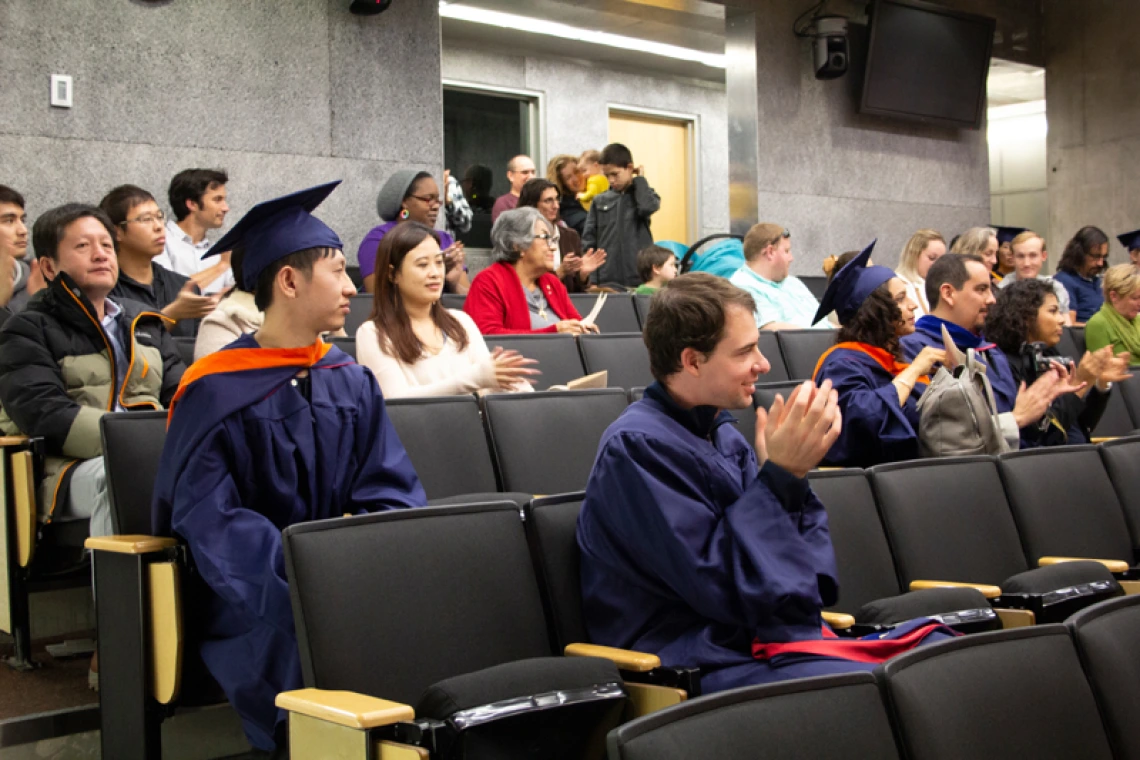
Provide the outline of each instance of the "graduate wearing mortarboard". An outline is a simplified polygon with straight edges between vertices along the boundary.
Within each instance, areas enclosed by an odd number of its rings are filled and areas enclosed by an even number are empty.
[[[993,270],[996,280],[1000,280],[1015,270],[1012,249],[1012,241],[1026,229],[1021,227],[997,226],[996,229],[999,246],[997,260]]]
[[[928,374],[935,362],[945,361],[945,352],[933,347],[924,348],[912,364],[903,364],[899,338],[914,331],[916,305],[907,293],[906,283],[885,266],[867,266],[874,242],[832,276],[820,305],[820,315],[834,309],[841,325],[836,344],[822,355],[812,378],[818,384],[829,378],[838,393],[843,422],[843,430],[823,461],[826,466],[867,467],[880,463],[919,458],[917,400],[929,383]]]
[[[256,748],[271,751],[285,740],[285,721],[273,703],[279,692],[303,686],[281,543],[281,530],[296,523],[370,511],[423,506],[427,500],[413,467],[388,418],[374,375],[319,335],[342,328],[354,289],[346,273],[341,241],[332,230],[309,213],[340,183],[334,182],[258,204],[205,255],[232,249],[235,272],[266,314],[262,328],[191,365],[173,399],[152,511],[155,533],[185,539],[203,586],[195,588],[201,657],[242,719],[247,737]]]
[[[1131,263],[1135,266],[1140,266],[1140,230],[1133,231],[1116,236],[1128,252]]]

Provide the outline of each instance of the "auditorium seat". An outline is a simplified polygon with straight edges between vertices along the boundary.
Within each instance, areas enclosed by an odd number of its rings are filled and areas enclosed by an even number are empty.
[[[162,410],[105,414],[100,420],[100,427],[108,494],[112,507],[111,511],[112,525],[116,535],[152,533],[151,508],[154,484],[157,476],[166,434],[168,413]]]
[[[444,308],[458,310],[462,310],[466,299],[466,294],[450,293],[443,293],[441,296],[441,304]]]
[[[1119,499],[1132,542],[1133,556],[1140,556],[1140,436],[1131,436],[1101,443],[1099,447],[1101,457]]]
[[[372,310],[373,304],[373,295],[365,293],[354,296],[350,299],[350,311],[345,320],[344,329],[347,336],[354,337],[358,327],[368,320]]]
[[[822,299],[827,287],[827,276],[803,276],[799,278],[817,300]]]
[[[644,330],[648,316],[652,295],[648,294],[635,294],[633,297],[639,323],[642,330]]]
[[[194,363],[194,357],[196,338],[192,337],[186,337],[176,336],[172,338],[178,351],[178,355],[187,367]]]
[[[754,405],[768,410],[774,402],[777,394],[781,394],[786,402],[792,391],[804,382],[791,380],[779,382],[762,382],[757,384],[754,394]]]
[[[354,337],[334,337],[331,342],[354,359],[356,359],[356,345]]]
[[[770,364],[769,372],[761,376],[760,381],[766,383],[787,381],[789,377],[788,371],[780,349],[776,332],[760,331],[759,336],[758,346],[761,353]]]
[[[491,394],[482,398],[486,421],[501,476],[502,490],[547,495],[582,490],[586,485],[603,431],[623,412],[628,403],[626,394],[622,389],[610,388],[573,391],[554,391],[519,394]]]
[[[633,387],[646,386],[654,381],[650,368],[648,351],[641,334],[637,333],[605,333],[598,335],[585,334],[577,337],[579,348],[586,374],[590,374],[605,370],[608,374],[607,386],[629,389]]]
[[[1114,395],[1120,394],[1132,425],[1132,430],[1140,429],[1140,368],[1132,367],[1133,377],[1118,383],[1115,386]]]
[[[1126,436],[1137,428],[1138,424],[1133,421],[1123,394],[1118,387],[1113,389],[1109,396],[1107,405],[1097,425],[1092,431],[1092,438],[1097,439]]]
[[[641,328],[636,309],[633,295],[624,293],[610,293],[595,321],[601,333],[615,333],[640,332]],[[587,317],[601,294],[597,293],[574,293],[569,295],[572,303],[583,318]]]
[[[1058,353],[1062,356],[1072,359],[1074,362],[1079,363],[1085,351],[1083,333],[1084,327],[1070,327],[1066,326],[1063,330],[1061,339],[1055,347]]]
[[[535,390],[545,390],[551,386],[564,384],[585,374],[577,344],[573,335],[563,333],[557,334],[514,335],[489,335],[484,338],[488,349],[492,350],[496,347],[517,351],[524,356],[538,361],[537,369],[543,373],[535,378]]]
[[[781,352],[790,378],[801,380],[811,379],[819,359],[826,350],[836,343],[836,330],[808,329],[806,330],[782,330],[776,332]]]

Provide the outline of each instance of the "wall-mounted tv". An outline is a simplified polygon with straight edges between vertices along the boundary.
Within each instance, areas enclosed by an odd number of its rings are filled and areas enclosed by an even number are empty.
[[[903,118],[967,128],[980,128],[986,103],[986,83],[996,23],[994,19],[913,0],[875,0],[870,12],[870,36],[860,110],[864,113]]]

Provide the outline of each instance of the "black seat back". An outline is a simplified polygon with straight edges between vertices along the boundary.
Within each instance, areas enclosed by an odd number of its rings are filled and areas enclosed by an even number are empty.
[[[369,319],[373,306],[373,294],[363,293],[352,297],[350,300],[350,311],[345,320],[344,329],[347,336],[355,336],[357,328]]]
[[[1140,436],[1132,436],[1102,443],[1099,447],[1102,460],[1119,499],[1132,541],[1133,555],[1140,556]]]
[[[608,373],[607,386],[627,389],[646,386],[654,381],[650,368],[648,351],[640,333],[609,333],[597,335],[583,335],[578,337],[578,343],[586,373],[590,374],[604,370]]]
[[[1122,560],[1131,564],[1135,561],[1122,509],[1098,451],[1093,445],[1034,449],[1004,454],[998,459],[1001,473],[1027,558],[1033,566],[1041,556],[1064,556]]]
[[[882,670],[904,753],[910,760],[942,760],[946,758],[1030,757],[1043,760],[1109,760],[1112,756],[1090,686],[1084,675],[1069,633],[1062,625],[1045,625],[966,636],[913,650],[886,662]]]
[[[538,393],[487,395],[482,400],[502,482],[502,490],[545,495],[577,491],[585,488],[602,434],[629,404],[625,392],[617,388],[575,391],[553,391]]]
[[[462,310],[466,299],[466,294],[448,293],[441,294],[441,305],[445,308],[449,309]]]
[[[822,299],[827,287],[827,276],[801,276],[799,278],[817,300]]]
[[[803,381],[786,380],[781,382],[762,382],[757,384],[754,394],[754,407],[762,407],[766,410],[770,409],[775,400],[776,395],[781,394],[786,402],[791,393],[797,386],[801,385]]]
[[[196,341],[196,337],[174,336],[173,339],[175,346],[183,363],[188,367],[194,362],[194,356]]]
[[[1084,351],[1083,328],[1064,327],[1061,339],[1056,345],[1055,348],[1060,355],[1071,358],[1075,362],[1079,363],[1083,355]],[[1080,331],[1078,336],[1075,331]]]
[[[333,337],[332,342],[335,346],[349,355],[355,360],[356,358],[356,347],[355,338],[347,337]]]
[[[578,492],[532,500],[525,508],[525,526],[549,624],[553,651],[561,653],[568,644],[588,641],[583,617],[580,578],[580,552],[576,537],[576,526],[585,493]]]
[[[994,459],[987,457],[962,457],[886,464],[870,468],[870,477],[902,587],[906,590],[912,580],[941,580],[1000,585],[1002,581],[1028,568]]]
[[[1136,374],[1137,370],[1134,366],[1131,371],[1134,373],[1133,377],[1117,384],[1114,394],[1120,394],[1132,425],[1132,430],[1140,429],[1140,374]],[[1138,357],[1134,362],[1140,362],[1140,357]]]
[[[782,330],[777,332],[780,349],[785,361],[789,377],[793,379],[803,380],[812,378],[818,360],[826,350],[835,344],[836,334],[834,330],[809,329],[805,330]]]
[[[643,330],[647,320],[652,297],[650,294],[634,294],[634,303],[640,325]]]
[[[831,537],[837,562],[840,596],[834,609],[853,614],[868,602],[897,595],[900,589],[890,550],[869,482],[863,469],[847,469],[809,472],[811,487],[826,508]]]
[[[1072,635],[1101,712],[1117,760],[1137,760],[1140,756],[1140,733],[1135,729],[1136,710],[1140,702],[1140,650],[1136,647],[1140,639],[1140,595],[1132,595],[1107,601],[1087,608],[1070,617],[1066,623]]]
[[[762,331],[759,335],[758,346],[761,353],[770,364],[770,371],[761,377],[761,382],[770,383],[786,381],[790,379],[787,367],[780,349],[777,333],[769,331]]]
[[[492,458],[478,402],[473,395],[425,398],[396,398],[386,402],[387,412],[405,448],[429,499],[436,499],[465,494],[481,494],[499,491]]]
[[[544,390],[553,385],[564,384],[585,374],[581,359],[574,336],[569,334],[539,334],[535,335],[487,335],[484,339],[488,348],[492,350],[496,347],[515,350],[524,356],[538,361],[537,368],[542,374],[535,378],[535,390]]]
[[[304,681],[307,687],[354,691],[414,705],[426,687],[445,678],[512,661],[551,655],[540,596],[517,506],[511,502],[485,505],[420,508],[298,524],[285,529],[283,541]]]
[[[1096,426],[1091,432],[1092,437],[1098,438],[1126,436],[1138,427],[1133,420],[1123,394],[1119,388],[1110,393],[1107,404]]]
[[[116,534],[152,534],[151,506],[154,487],[166,435],[167,411],[147,411],[105,414],[100,420],[101,434],[108,493],[111,507],[112,526]]]
[[[613,333],[640,332],[641,328],[633,296],[629,294],[619,293],[610,293],[595,321],[602,334]],[[575,293],[568,296],[579,313],[584,318],[588,316],[600,295],[596,293]]]
[[[609,760],[688,760],[692,758],[716,758],[720,760],[843,760],[850,758],[872,758],[887,760],[900,757],[876,679],[869,673],[849,673],[736,689],[695,699],[618,726],[608,737]]]

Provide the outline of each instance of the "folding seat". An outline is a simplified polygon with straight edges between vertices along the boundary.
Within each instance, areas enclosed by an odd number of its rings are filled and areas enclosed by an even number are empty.
[[[803,380],[788,380],[779,382],[758,382],[754,394],[754,407],[762,407],[766,410],[770,408],[774,402],[777,394],[782,395],[786,401],[794,389],[802,384]]]
[[[539,361],[536,367],[542,374],[536,377],[535,390],[547,390],[551,385],[560,385],[583,376],[585,372],[574,336],[569,334],[538,334],[536,335],[489,335],[485,337],[486,346],[492,350],[496,347],[515,350],[524,356]]]
[[[809,290],[816,299],[822,299],[827,287],[827,276],[803,276],[799,278]]]
[[[590,374],[604,370],[608,373],[607,386],[627,389],[640,386],[646,386],[654,381],[650,368],[648,350],[642,339],[642,334],[638,333],[605,333],[598,335],[578,335],[578,345],[586,373]]]
[[[441,304],[448,309],[462,310],[465,302],[466,294],[448,293],[441,294]]]
[[[335,337],[331,340],[333,344],[353,358],[356,359],[355,337]]]
[[[1026,622],[1057,622],[1081,607],[1121,593],[1120,586],[1104,566],[1094,562],[1078,562],[1033,568],[1027,561],[994,458],[987,457],[963,457],[882,464],[868,470],[900,580],[904,588],[936,587],[951,582],[978,584],[1009,628],[1019,616]]]
[[[555,704],[624,708],[625,693],[651,695],[662,703],[682,701],[684,694],[676,689],[630,684],[630,671],[654,669],[657,657],[597,647],[576,648],[588,661],[554,658],[538,586],[517,505],[506,503],[404,510],[293,525],[282,533],[305,689],[279,695],[277,705],[290,712],[290,752],[294,760],[331,757],[374,757],[380,742],[414,744],[438,757],[458,757],[463,732],[490,732],[496,741],[510,736],[509,727],[525,721],[542,721]],[[559,695],[546,677],[563,670],[567,662],[605,675],[603,682]],[[501,698],[505,687],[525,690],[507,701]],[[443,712],[457,707],[461,712],[443,723]],[[570,747],[551,757],[568,757]],[[655,700],[634,698],[634,706]],[[628,672],[619,677],[615,664]],[[582,745],[591,737],[575,736]]]
[[[1132,595],[1100,603],[1076,613],[1065,622],[1072,635],[1101,713],[1116,760],[1140,760],[1140,731],[1136,723],[1137,710],[1140,706],[1140,653],[1136,647],[1140,637],[1140,596]]]
[[[625,293],[609,293],[605,302],[595,321],[602,334],[615,333],[640,332],[641,326],[636,309],[633,295]],[[571,301],[582,317],[588,316],[601,294],[595,293],[577,293],[569,295]]]
[[[1118,393],[1121,397],[1128,412],[1129,418],[1132,424],[1132,431],[1140,430],[1140,375],[1136,375],[1136,366],[1131,371],[1135,374],[1132,378],[1116,384],[1116,390],[1114,394]],[[1140,357],[1134,361],[1140,362]]]
[[[688,760],[692,758],[715,758],[722,760],[846,760],[850,758],[898,759],[900,755],[878,684],[872,673],[851,673],[810,678],[736,689],[702,697],[634,720],[611,731],[607,739],[609,760]]]
[[[827,510],[829,528],[837,563],[840,597],[830,611],[849,614],[854,624],[853,633],[859,633],[921,617],[932,617],[962,632],[991,630],[1001,626],[998,616],[980,591],[972,588],[937,588],[906,592],[899,582],[871,488],[865,472],[859,468],[811,472],[808,476],[812,489]],[[837,627],[835,620],[829,620],[833,628]]]
[[[834,330],[808,330],[782,330],[776,332],[780,348],[787,368],[790,379],[806,380],[812,378],[818,360],[826,350],[835,344],[836,334]]]
[[[518,394],[490,394],[481,399],[504,491],[549,495],[584,489],[593,465],[600,439],[606,429],[624,410],[628,403],[625,391],[615,388],[573,391],[554,391]]]
[[[782,382],[790,379],[785,361],[781,352],[776,332],[762,331],[759,335],[758,347],[761,353],[770,364],[769,372],[761,377],[761,382],[768,383]]]
[[[345,320],[344,328],[346,335],[354,337],[357,328],[367,320],[371,314],[373,305],[373,295],[368,293],[360,293],[350,299],[350,311]]]
[[[648,294],[635,294],[633,297],[639,323],[643,331],[644,329],[649,311],[652,296]]]
[[[1104,439],[1119,437],[1128,435],[1138,427],[1131,417],[1125,398],[1120,389],[1116,388],[1110,393],[1106,407],[1096,426],[1090,433],[1094,443]]]
[[[1132,542],[1132,556],[1140,556],[1140,436],[1132,436],[1104,442],[1098,446],[1103,463],[1119,499]]]
[[[1004,454],[999,457],[999,466],[1012,511],[1027,556],[1032,564],[1050,565],[1076,557],[1100,561],[1122,581],[1140,581],[1140,571],[1135,568],[1137,559],[1122,508],[1097,448],[1087,445],[1034,449]],[[1140,592],[1140,583],[1130,584],[1127,590]]]
[[[186,366],[190,366],[194,361],[194,353],[196,338],[192,337],[174,337],[173,340],[178,351],[179,356]]]
[[[903,753],[909,760],[947,760],[998,757],[1030,757],[1042,760],[1110,760],[1113,756],[1092,692],[1067,629],[1061,625],[1044,625],[963,637],[912,650],[886,662],[881,669]]]
[[[1085,347],[1083,335],[1084,327],[1064,327],[1061,339],[1055,347],[1059,354],[1069,358],[1078,363],[1085,353]]]

